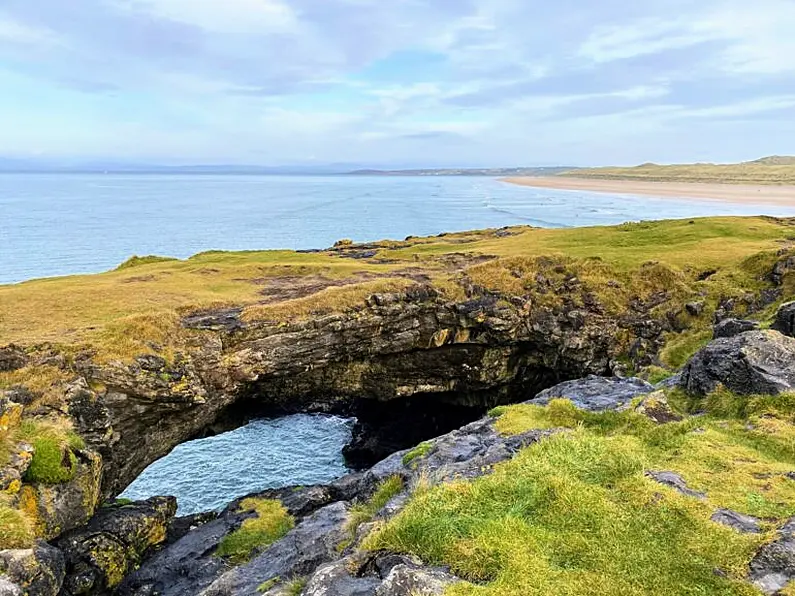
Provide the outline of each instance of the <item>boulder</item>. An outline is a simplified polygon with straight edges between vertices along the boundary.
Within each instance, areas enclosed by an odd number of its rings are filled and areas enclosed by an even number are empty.
[[[689,488],[684,480],[679,474],[669,471],[647,471],[646,476],[659,483],[675,490],[685,496],[696,498],[702,500],[706,498],[705,494]]]
[[[332,594],[336,596],[375,596],[377,587],[382,583],[375,577],[357,577],[351,570],[354,562],[347,557],[322,566],[315,572],[302,592],[302,596],[324,596]]]
[[[645,416],[657,424],[662,424],[683,420],[682,416],[673,410],[668,402],[664,391],[657,391],[643,397],[641,401],[635,408],[635,412]]]
[[[239,567],[233,568],[219,577],[202,592],[206,596],[234,596],[246,594],[257,594],[257,587],[275,578],[302,577],[339,556],[339,546],[348,536],[345,526],[348,519],[348,511],[345,503],[340,502],[322,508],[301,522],[283,538],[273,544],[249,562]],[[176,592],[160,588],[158,592],[163,595],[178,594],[193,595],[197,592]]]
[[[0,491],[6,491],[10,489],[13,492],[21,487],[22,480],[32,461],[34,452],[34,448],[29,443],[20,442],[12,448],[6,465],[0,468]]]
[[[789,337],[795,337],[795,302],[790,302],[784,304],[779,308],[775,317],[775,320],[771,328]]]
[[[28,596],[56,596],[60,591],[64,578],[65,567],[63,554],[57,549],[44,542],[40,542],[33,548],[29,549],[0,551],[0,581],[0,589],[0,594],[4,596],[18,594]]]
[[[689,314],[694,317],[697,317],[704,313],[705,305],[705,301],[697,301],[695,302],[691,302],[686,304],[686,309]]]
[[[639,396],[654,392],[654,387],[642,379],[636,378],[601,377],[592,375],[582,379],[565,382],[543,391],[527,403],[538,405],[546,405],[554,399],[569,399],[577,408],[595,412],[613,410],[629,405],[632,400]]]
[[[731,527],[741,533],[748,534],[756,534],[761,533],[760,520],[756,518],[726,509],[720,509],[711,516],[711,521]]]
[[[11,372],[25,367],[28,363],[29,359],[25,351],[18,347],[13,345],[2,347],[0,347],[0,372]]]
[[[172,497],[155,497],[146,501],[103,509],[85,527],[68,533],[57,541],[58,546],[66,554],[67,568],[64,588],[65,594],[100,594],[119,585],[127,573],[138,567],[145,552],[165,541],[169,524],[176,511],[176,499]]]
[[[750,563],[750,569],[749,578],[757,588],[767,595],[777,594],[789,584],[795,577],[795,518],[788,521],[779,531],[777,539],[761,547]]]
[[[26,501],[29,513],[34,513],[38,519],[40,536],[46,540],[51,540],[64,532],[78,528],[88,523],[94,513],[100,490],[100,478],[102,471],[102,461],[100,455],[88,449],[75,449],[76,463],[74,476],[70,481],[59,484],[24,483],[20,491],[20,498]]]
[[[758,330],[760,326],[758,322],[738,319],[734,318],[727,318],[717,323],[713,329],[713,339],[733,337],[742,333]]]
[[[440,596],[445,592],[446,588],[460,580],[441,569],[418,568],[404,564],[395,566],[375,592],[376,596]]]
[[[754,331],[728,338],[716,339],[695,355],[684,367],[679,385],[692,395],[705,396],[721,385],[733,392],[742,395],[765,394],[776,394],[793,389],[795,385],[795,339],[783,335],[775,331]]]

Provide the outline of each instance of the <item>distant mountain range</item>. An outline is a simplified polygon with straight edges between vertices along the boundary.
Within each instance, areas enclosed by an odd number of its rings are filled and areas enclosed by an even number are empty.
[[[116,162],[61,162],[46,160],[7,158],[0,157],[0,173],[71,173],[172,174],[241,175],[360,175],[383,176],[522,176],[551,175],[573,169],[568,167],[475,168],[426,168],[404,169],[377,169],[365,164],[325,164],[274,166],[263,166],[232,164],[184,165],[163,165]]]

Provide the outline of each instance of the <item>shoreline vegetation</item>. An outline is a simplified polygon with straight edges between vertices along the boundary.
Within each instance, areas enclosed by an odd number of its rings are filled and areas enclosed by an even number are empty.
[[[379,553],[449,567],[454,577],[445,595],[516,596],[539,593],[592,594],[722,594],[760,596],[757,580],[787,543],[795,507],[795,378],[788,373],[795,341],[778,330],[779,313],[795,295],[795,219],[758,216],[632,222],[614,226],[556,229],[523,226],[358,244],[346,239],[322,251],[205,252],[185,260],[151,256],[131,258],[113,271],[0,286],[0,551],[16,553],[38,577],[53,577],[51,586],[31,595],[53,596],[89,577],[92,587],[77,593],[99,595],[146,577],[195,587],[157,590],[165,596],[190,593],[284,595],[342,580],[386,583],[363,575]],[[612,375],[659,381],[681,372],[681,380],[657,388],[642,382],[649,393],[628,409],[597,414],[578,411],[573,401],[499,407],[465,431],[425,440],[332,489],[294,487],[242,500],[179,538],[200,546],[193,555],[166,542],[177,502],[168,496],[127,504],[113,499],[144,467],[254,397],[265,405],[317,409],[319,395],[335,396],[335,407],[364,398],[375,404],[428,396],[477,398],[481,407],[526,401],[556,380]],[[728,366],[713,390],[681,382],[696,353],[712,342],[716,321],[754,329],[746,339],[723,338],[714,357],[702,358],[700,378],[710,380],[709,361]],[[721,382],[773,375],[784,389],[777,395],[761,382],[744,394]],[[752,526],[745,534],[715,521],[718,514]],[[309,541],[323,550],[310,565],[302,556]],[[69,565],[49,575],[46,552]],[[0,582],[23,585],[28,578],[9,575]],[[462,469],[461,453],[475,454]],[[412,562],[406,573],[426,573]]]
[[[771,156],[754,161],[735,164],[709,164],[661,165],[649,163],[633,167],[610,167],[577,169],[558,173],[551,176],[513,176],[500,178],[505,182],[529,187],[665,198],[715,200],[739,204],[795,206],[795,157]]]
[[[795,207],[795,183],[788,185],[741,184],[622,179],[592,178],[580,177],[580,171],[575,175],[551,177],[520,177],[500,178],[507,183],[529,187],[573,191],[580,191],[607,194],[620,194],[659,198],[693,199],[725,202],[739,204],[789,206]]]

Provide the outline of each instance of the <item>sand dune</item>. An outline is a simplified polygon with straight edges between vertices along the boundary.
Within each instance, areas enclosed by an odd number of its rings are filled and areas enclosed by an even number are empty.
[[[617,180],[587,179],[568,177],[526,177],[504,178],[503,182],[533,187],[566,190],[672,198],[683,198],[715,200],[737,203],[795,206],[795,186],[747,185],[708,183],[656,182]]]

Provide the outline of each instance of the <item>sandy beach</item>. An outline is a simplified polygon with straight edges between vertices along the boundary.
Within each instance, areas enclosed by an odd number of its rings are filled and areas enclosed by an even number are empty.
[[[626,180],[609,180],[568,177],[516,177],[501,179],[505,182],[530,187],[615,194],[622,194],[668,198],[687,198],[703,200],[715,200],[735,203],[780,205],[795,207],[795,186],[757,185],[743,185],[708,183],[657,182]]]

